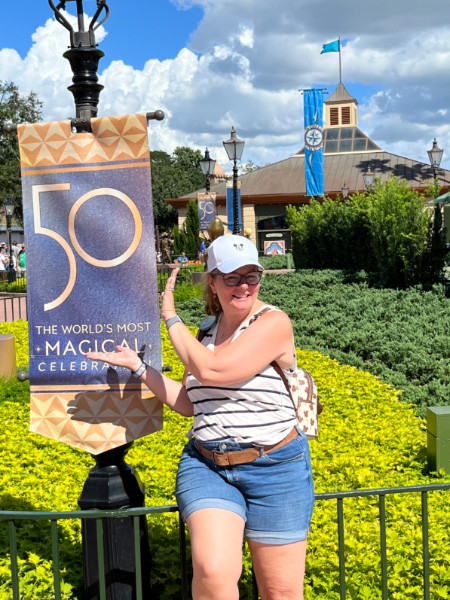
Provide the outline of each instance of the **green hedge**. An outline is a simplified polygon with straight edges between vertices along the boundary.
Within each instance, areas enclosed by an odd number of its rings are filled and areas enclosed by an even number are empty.
[[[425,196],[409,189],[407,182],[392,176],[383,183],[378,178],[366,194],[354,193],[345,203],[324,198],[319,201],[312,200],[309,205],[298,207],[288,206],[287,217],[291,229],[294,261],[297,268],[319,268],[364,269],[371,272],[384,286],[404,288],[419,283],[433,284],[439,280],[446,261],[445,233],[442,229],[441,213],[436,209],[434,218],[426,208]],[[437,197],[437,189],[428,189],[429,197]]]
[[[288,254],[283,255],[263,256],[259,257],[259,261],[264,268],[268,270],[284,269],[289,268],[293,268],[294,266],[292,254]]]
[[[312,372],[318,384],[324,409],[320,422],[320,438],[310,444],[317,492],[372,488],[450,481],[450,477],[443,473],[426,475],[426,440],[423,421],[416,416],[412,407],[398,401],[399,392],[384,384],[370,374],[339,363],[317,352],[303,350],[298,352],[299,363]],[[0,384],[0,443],[2,449],[0,510],[77,510],[77,500],[93,460],[84,452],[28,432],[29,384],[12,381]],[[420,495],[407,495],[387,499],[388,541],[388,567],[390,582],[390,599],[415,600],[420,597],[422,561],[420,550]],[[164,430],[135,442],[126,460],[135,467],[147,487],[146,505],[175,504],[174,485],[177,462],[185,442],[191,421],[165,410]],[[380,598],[380,554],[376,504],[374,498],[349,500],[345,502],[347,581],[349,598]],[[339,598],[338,556],[335,502],[321,500],[316,506],[307,560],[305,600],[334,600]],[[18,524],[21,598],[51,600],[51,552],[49,527],[41,522]],[[177,514],[149,517],[149,527],[153,559],[152,582],[155,596],[163,600],[179,600],[180,585]],[[432,598],[443,598],[450,570],[450,523],[449,494],[433,493],[430,497],[430,561]],[[79,522],[61,521],[60,526],[60,543],[64,600],[81,599],[82,560]],[[11,599],[11,594],[6,522],[0,523],[0,600]],[[172,377],[180,381],[184,369],[170,346],[165,328],[161,328],[164,363],[173,367]],[[26,342],[26,322],[19,322],[13,325],[1,325],[0,332],[13,332],[19,341],[17,353],[21,358],[25,354],[22,347]],[[250,560],[246,552],[240,599],[251,600],[251,581]]]

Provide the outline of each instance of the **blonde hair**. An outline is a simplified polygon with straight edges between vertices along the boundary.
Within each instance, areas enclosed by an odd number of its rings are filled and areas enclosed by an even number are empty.
[[[203,291],[203,299],[205,303],[205,313],[208,315],[218,316],[223,310],[218,297],[212,290],[209,284],[208,275],[214,278],[219,272],[216,268],[210,273],[205,273],[203,283],[204,288]]]

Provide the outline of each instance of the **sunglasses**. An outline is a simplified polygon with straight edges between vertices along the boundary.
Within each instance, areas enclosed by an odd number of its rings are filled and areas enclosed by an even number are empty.
[[[262,275],[262,271],[254,271],[256,272],[251,272],[245,275],[241,275],[237,273],[223,274],[222,275],[223,280],[226,286],[240,286],[243,280],[247,285],[251,286],[255,286],[261,281]]]

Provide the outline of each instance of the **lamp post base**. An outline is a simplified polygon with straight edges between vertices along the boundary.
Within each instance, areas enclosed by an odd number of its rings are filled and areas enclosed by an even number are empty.
[[[82,490],[78,503],[81,509],[86,510],[92,509],[109,510],[144,506],[144,488],[132,467],[124,462],[124,458],[132,444],[131,443],[95,456],[96,464],[91,470]],[[133,517],[103,519],[103,547],[106,600],[135,600],[137,584],[136,579],[137,568],[135,556],[134,529]],[[100,586],[96,519],[84,519],[82,523],[82,539],[84,566],[84,600],[100,600]],[[142,597],[150,600],[150,555],[146,517],[139,516],[139,542],[141,561],[140,565],[141,577]]]
[[[17,277],[16,271],[13,267],[12,269],[10,268],[8,272],[8,283],[13,283],[15,282]]]

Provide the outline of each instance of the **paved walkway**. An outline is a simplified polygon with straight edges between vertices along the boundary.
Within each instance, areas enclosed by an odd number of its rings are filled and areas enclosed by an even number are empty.
[[[4,295],[0,293],[0,322],[12,322],[19,319],[27,320],[26,294]]]

